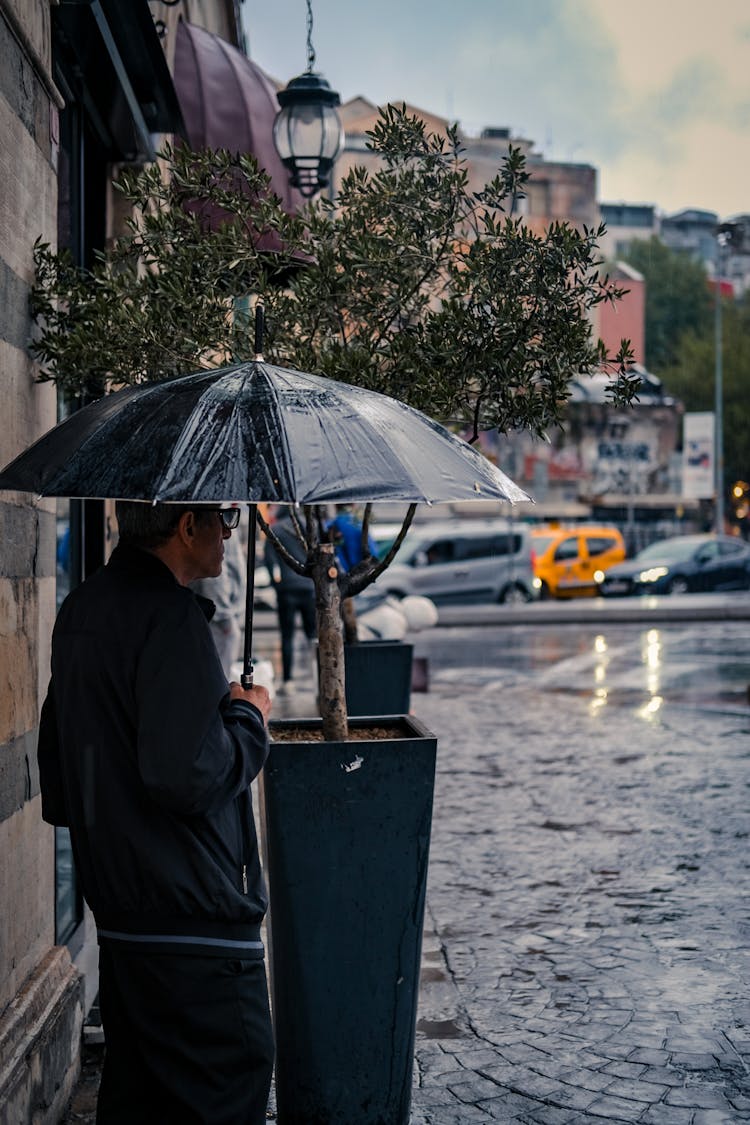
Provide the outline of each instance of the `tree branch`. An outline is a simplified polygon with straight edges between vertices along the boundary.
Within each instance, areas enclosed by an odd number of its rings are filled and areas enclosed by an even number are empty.
[[[259,511],[256,512],[256,519],[268,541],[272,544],[273,548],[289,567],[301,576],[312,577],[312,567],[307,560],[303,563],[294,557],[280,541],[275,534],[271,525],[266,522]],[[305,548],[308,557],[310,550],[304,538],[301,536],[301,543]]]
[[[348,572],[339,576],[339,584],[342,597],[354,597],[371,584],[385,571],[392,561],[399,549],[413,520],[416,510],[417,504],[410,505],[399,532],[391,547],[385,556],[373,564],[373,558],[364,559]]]

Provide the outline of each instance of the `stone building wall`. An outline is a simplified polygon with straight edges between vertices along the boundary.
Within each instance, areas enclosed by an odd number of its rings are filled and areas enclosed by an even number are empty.
[[[54,946],[54,830],[42,822],[36,756],[38,717],[49,664],[49,642],[55,606],[55,516],[52,502],[36,503],[32,496],[4,493],[0,495],[0,904],[0,1122],[57,1121],[77,1074],[82,1007],[80,982],[66,949]],[[38,236],[56,243],[56,167],[60,98],[51,80],[49,0],[0,0],[0,228],[0,372],[3,420],[0,430],[0,463],[5,463],[56,422],[56,398],[53,388],[37,384],[27,348],[30,335],[28,295],[33,276],[33,243]]]

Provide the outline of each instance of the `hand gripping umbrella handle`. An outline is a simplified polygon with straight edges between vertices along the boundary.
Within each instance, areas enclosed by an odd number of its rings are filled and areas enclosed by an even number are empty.
[[[245,620],[243,664],[243,671],[241,677],[241,685],[243,689],[247,690],[253,687],[252,645],[256,549],[257,521],[257,505],[249,504],[249,513],[248,543],[247,556],[247,574]]]

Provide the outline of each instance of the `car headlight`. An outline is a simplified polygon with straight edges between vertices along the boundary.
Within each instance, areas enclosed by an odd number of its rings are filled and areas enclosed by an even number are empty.
[[[652,583],[665,576],[668,574],[668,568],[664,567],[654,567],[640,572],[638,579],[641,583]]]
[[[535,589],[541,589],[542,584],[541,579],[535,576],[532,580],[532,587]]]
[[[605,575],[602,570],[596,570],[593,576],[594,580],[598,585],[604,581]]]

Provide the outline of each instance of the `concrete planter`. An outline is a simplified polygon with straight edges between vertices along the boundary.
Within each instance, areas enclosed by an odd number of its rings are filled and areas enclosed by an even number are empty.
[[[347,712],[351,716],[380,715],[402,715],[408,713],[410,706],[412,671],[413,645],[400,641],[373,640],[345,646],[345,667]]]
[[[264,773],[265,846],[270,887],[271,977],[277,1053],[276,1084],[279,1125],[405,1125],[409,1119],[417,1000],[436,756],[436,738],[413,719],[386,718],[383,739],[340,743],[284,740],[288,728],[319,729],[319,720],[272,722],[273,746]],[[368,720],[351,720],[352,732],[368,726]]]

